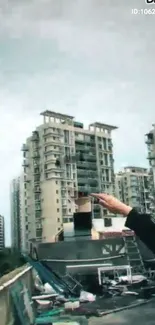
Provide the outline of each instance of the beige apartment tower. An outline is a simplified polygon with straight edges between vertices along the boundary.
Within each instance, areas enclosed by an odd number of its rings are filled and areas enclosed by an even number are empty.
[[[130,166],[132,167],[126,167],[116,175],[116,189],[117,197],[122,201],[128,205],[135,208],[140,212],[149,213],[150,211],[150,202],[149,181],[149,174],[147,169],[145,168],[138,167],[134,167]]]
[[[24,159],[23,163],[24,171],[22,215],[23,222],[25,229],[25,249],[28,249],[28,243],[33,240],[40,242],[50,242],[55,241],[56,235],[61,231],[64,223],[72,222],[74,212],[79,210],[81,204],[79,200],[83,200],[83,197],[88,197],[89,193],[103,191],[114,193],[115,184],[114,175],[114,170],[113,147],[111,133],[116,127],[96,122],[90,125],[88,129],[85,129],[82,123],[76,122],[72,116],[57,113],[49,111],[41,113],[43,117],[43,124],[38,127],[26,141],[22,148]],[[94,206],[94,218],[103,217],[107,212],[103,210],[96,204]],[[89,203],[87,199],[83,201],[88,210]]]

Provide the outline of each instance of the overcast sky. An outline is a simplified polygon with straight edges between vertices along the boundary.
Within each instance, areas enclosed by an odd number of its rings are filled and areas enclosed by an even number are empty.
[[[53,110],[74,115],[77,120],[82,120],[86,125],[90,122],[98,121],[116,125],[120,128],[114,132],[115,165],[117,170],[124,165],[134,165],[147,166],[146,153],[146,147],[144,141],[144,134],[150,130],[153,122],[155,122],[155,88],[154,84],[155,72],[155,15],[131,15],[131,8],[148,8],[143,0],[24,0],[20,1],[12,0],[8,1],[0,0],[1,7],[0,12],[0,124],[0,177],[1,181],[0,194],[0,213],[5,216],[7,244],[10,243],[9,236],[10,228],[9,224],[10,216],[9,187],[11,179],[20,173],[22,156],[20,149],[25,139],[41,121],[39,113],[46,109]]]

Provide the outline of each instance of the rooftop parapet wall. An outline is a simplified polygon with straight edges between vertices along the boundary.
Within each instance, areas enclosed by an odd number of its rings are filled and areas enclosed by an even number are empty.
[[[14,324],[13,307],[10,296],[9,289],[12,284],[17,281],[20,280],[25,284],[28,289],[29,289],[31,293],[33,288],[32,275],[32,269],[26,265],[25,266],[18,268],[4,276],[0,278],[0,325],[12,325]]]

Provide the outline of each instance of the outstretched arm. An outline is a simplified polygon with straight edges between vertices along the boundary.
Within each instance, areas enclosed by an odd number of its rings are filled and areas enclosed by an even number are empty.
[[[145,214],[141,214],[131,207],[123,203],[114,197],[110,195],[103,193],[95,194],[97,193],[90,194],[97,199],[98,199],[100,205],[108,209],[112,213],[124,215],[124,216],[128,218],[126,219],[125,226],[129,228],[135,232],[135,233],[152,252],[155,253],[155,220],[149,215]]]
[[[155,222],[151,216],[146,214],[142,214],[138,213],[135,209],[132,209],[129,213],[126,220],[125,226],[129,228],[135,232],[135,233],[148,248],[154,253],[155,253]]]

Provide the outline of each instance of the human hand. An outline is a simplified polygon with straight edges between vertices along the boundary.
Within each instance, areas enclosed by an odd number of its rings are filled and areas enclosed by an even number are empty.
[[[92,193],[91,196],[99,200],[99,204],[110,211],[111,212],[115,214],[123,214],[121,215],[127,216],[132,209],[130,206],[128,206],[117,199],[113,196],[108,194],[102,193],[96,194],[98,193]]]

